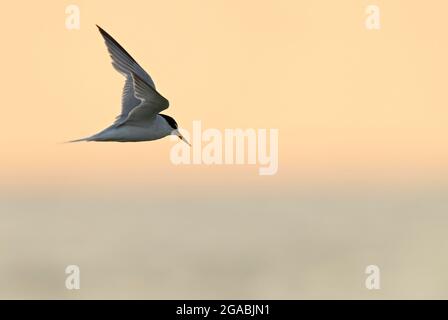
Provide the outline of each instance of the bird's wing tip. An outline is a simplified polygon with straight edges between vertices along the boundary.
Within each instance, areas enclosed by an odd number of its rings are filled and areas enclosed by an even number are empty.
[[[107,36],[107,33],[102,27],[97,24],[95,24],[98,29],[100,33],[104,35],[105,33]]]

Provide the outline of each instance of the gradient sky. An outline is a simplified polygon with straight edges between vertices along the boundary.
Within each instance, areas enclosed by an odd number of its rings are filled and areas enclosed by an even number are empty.
[[[81,8],[81,29],[69,31],[65,27],[65,7],[73,2],[62,1],[56,4],[15,1],[1,13],[0,30],[3,46],[1,62],[3,119],[0,129],[0,173],[2,186],[106,185],[118,181],[145,185],[157,181],[167,186],[174,181],[184,185],[207,183],[224,186],[237,184],[243,187],[287,185],[293,188],[301,182],[338,181],[381,181],[387,183],[416,179],[444,180],[447,171],[448,101],[446,90],[448,69],[447,2],[442,0],[425,3],[417,0],[375,1],[381,10],[381,31],[367,31],[364,25],[366,6],[372,2],[356,0],[344,1],[223,1],[130,1],[130,6],[122,6],[119,1],[73,1]],[[181,126],[189,130],[194,120],[201,120],[205,128],[279,128],[280,155],[278,175],[271,177],[259,177],[255,166],[173,166],[169,160],[169,151],[173,143],[168,139],[148,143],[128,144],[62,144],[62,142],[92,134],[107,126],[119,112],[123,78],[112,67],[102,39],[94,24],[99,24],[118,40],[152,76],[160,92],[170,100],[169,114],[175,117]]]
[[[205,299],[390,298],[448,298],[447,277],[448,175],[448,80],[448,2],[444,0],[344,0],[237,0],[17,1],[3,4],[0,12],[2,120],[0,127],[0,298],[201,298]],[[94,24],[98,24],[114,36],[152,76],[159,91],[171,101],[166,113],[174,117],[182,127],[190,131],[194,120],[201,120],[204,128],[279,129],[279,171],[275,176],[258,176],[258,166],[173,165],[168,157],[173,143],[169,138],[145,143],[89,143],[67,144],[62,142],[91,135],[109,125],[119,113],[124,78],[112,68],[105,45]],[[82,290],[75,292],[64,289],[65,269],[70,263],[82,266]],[[381,266],[381,291],[365,289],[365,267],[372,264]],[[381,30],[370,31],[365,28],[366,6],[376,3],[381,11]],[[81,11],[81,30],[67,30],[65,9],[68,4],[78,4]]]

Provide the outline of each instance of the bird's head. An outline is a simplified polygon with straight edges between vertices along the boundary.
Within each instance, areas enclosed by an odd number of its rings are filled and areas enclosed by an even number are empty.
[[[177,122],[171,117],[167,115],[161,114],[158,115],[162,116],[171,128],[171,135],[175,135],[179,137],[180,139],[181,140],[188,144],[191,148],[191,144],[183,137],[183,135],[179,132]]]

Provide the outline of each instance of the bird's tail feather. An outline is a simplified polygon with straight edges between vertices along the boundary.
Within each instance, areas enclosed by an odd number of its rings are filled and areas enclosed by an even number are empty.
[[[65,143],[73,143],[86,141],[90,141],[90,138],[83,138],[79,139],[68,141]]]

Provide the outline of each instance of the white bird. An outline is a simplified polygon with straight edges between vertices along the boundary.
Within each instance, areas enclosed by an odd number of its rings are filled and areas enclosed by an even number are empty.
[[[156,140],[169,135],[176,135],[190,146],[190,144],[182,135],[179,131],[176,121],[172,117],[159,113],[169,107],[169,101],[157,92],[153,81],[149,75],[131,56],[121,45],[104,30],[101,27],[97,26],[105,41],[109,53],[112,59],[112,64],[115,69],[126,77],[122,95],[122,108],[121,113],[112,125],[100,132],[89,137],[72,141],[70,142],[89,141],[103,141],[132,142]]]

